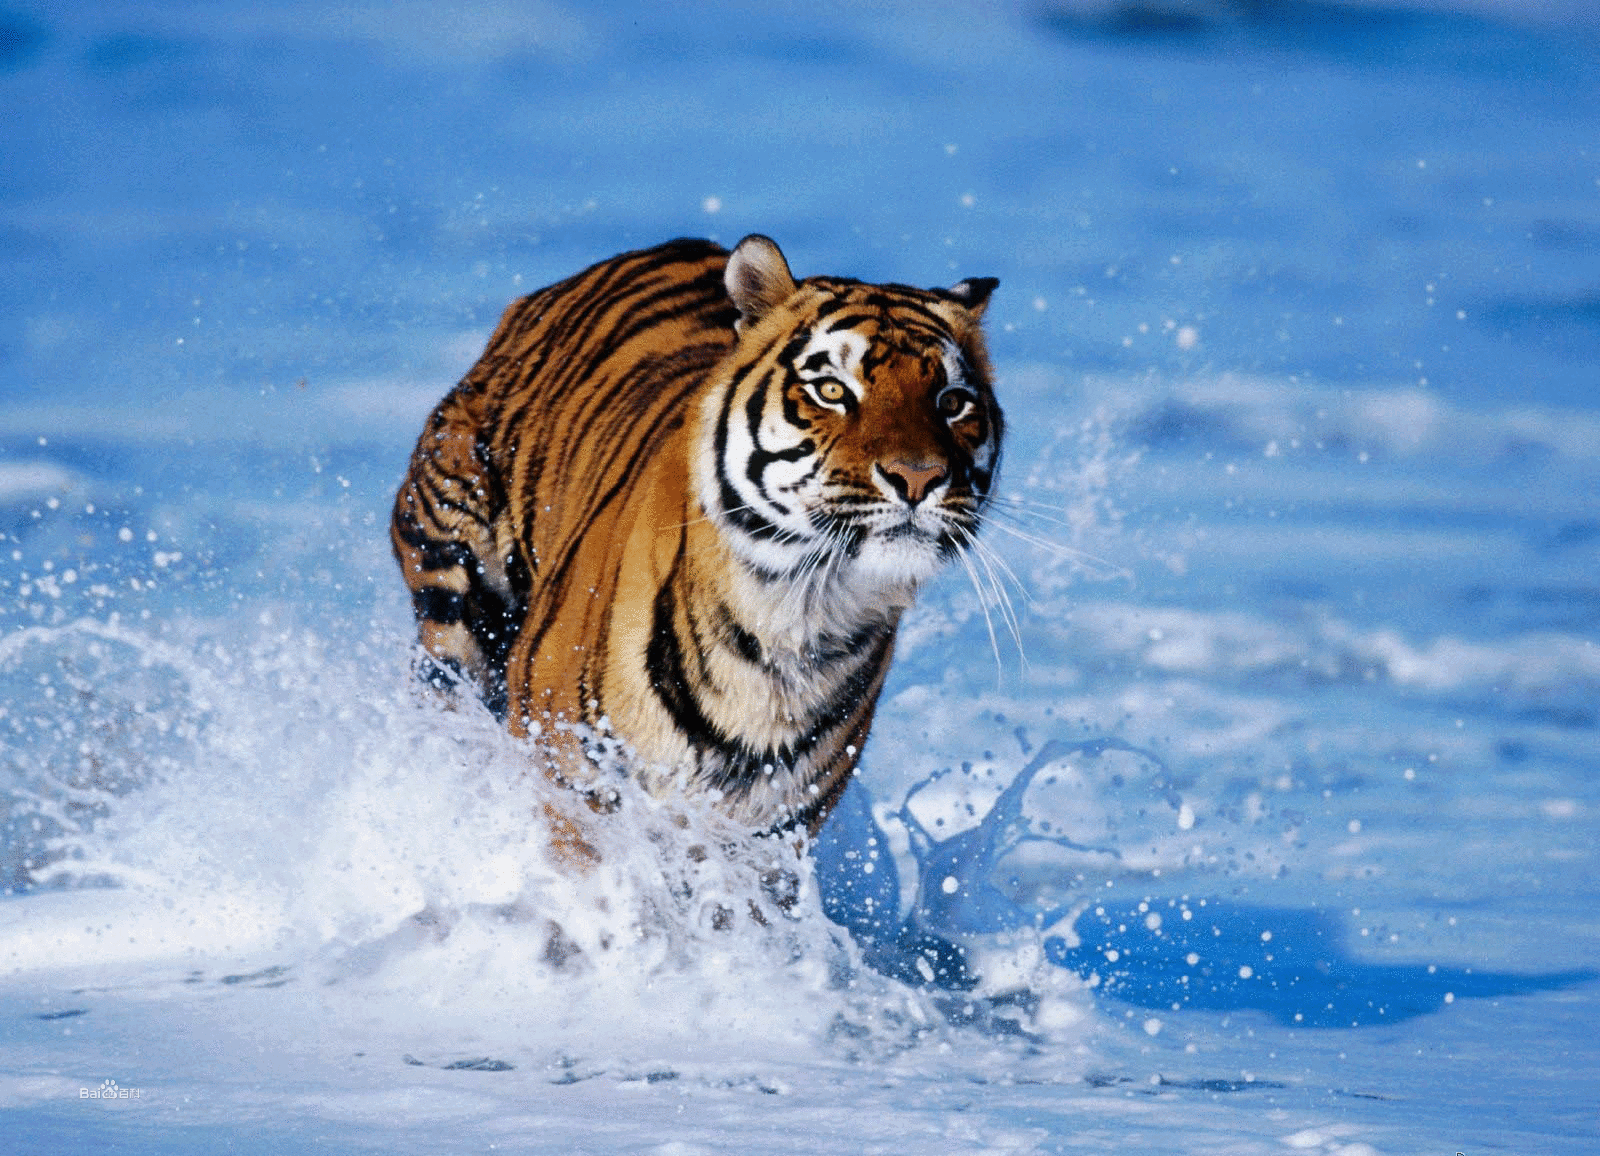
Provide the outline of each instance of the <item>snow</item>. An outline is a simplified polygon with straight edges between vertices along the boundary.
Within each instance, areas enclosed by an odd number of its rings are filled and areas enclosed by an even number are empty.
[[[1596,248],[1600,241],[1600,48],[1589,5],[1561,0],[808,5],[116,4],[0,12],[0,85],[8,109],[0,191],[0,1101],[5,1151],[1032,1152],[1589,1152],[1596,1144],[1600,636]],[[930,284],[999,276],[987,319],[1011,435],[987,543],[1015,619],[958,571],[937,582],[907,622],[861,775],[811,857],[632,793],[597,834],[602,863],[577,877],[546,855],[540,794],[517,743],[476,710],[441,711],[411,680],[408,607],[386,545],[387,507],[423,416],[473,359],[507,301],[616,251],[688,234],[733,241],[750,230],[775,236],[795,269]]]

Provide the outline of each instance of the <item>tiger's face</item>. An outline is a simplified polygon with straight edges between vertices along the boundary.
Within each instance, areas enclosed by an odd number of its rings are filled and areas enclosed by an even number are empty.
[[[856,586],[915,588],[972,540],[997,474],[1003,426],[978,322],[994,281],[967,281],[949,290],[923,290],[826,278],[794,282],[775,244],[752,236],[733,251],[725,279],[740,314],[740,341],[703,412],[701,502],[745,562],[767,577],[797,580],[836,577]]]

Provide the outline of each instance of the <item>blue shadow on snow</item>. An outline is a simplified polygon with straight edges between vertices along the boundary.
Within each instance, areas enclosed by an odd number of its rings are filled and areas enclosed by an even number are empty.
[[[1235,904],[1224,900],[1154,900],[1117,910],[1103,905],[1081,915],[1074,928],[1080,945],[1072,948],[1062,936],[1048,936],[1043,946],[1050,961],[1098,984],[1103,993],[1135,1006],[1167,1010],[1260,1010],[1284,1025],[1320,1028],[1363,1027],[1395,1022],[1438,1011],[1453,998],[1487,998],[1559,989],[1595,979],[1600,973],[1582,970],[1531,975],[1409,964],[1381,964],[1356,959],[1346,950],[1343,923],[1323,911]],[[1151,915],[1159,917],[1159,926],[1150,927]]]
[[[1326,911],[1238,904],[1214,898],[1150,899],[1131,907],[1096,906],[1080,914],[1074,928],[1077,947],[1058,934],[1044,939],[1046,958],[1094,983],[1103,994],[1135,1006],[1166,1010],[1258,1010],[1291,1027],[1344,1028],[1393,1023],[1437,1011],[1454,998],[1483,998],[1555,990],[1599,978],[1600,973],[1589,969],[1531,975],[1409,964],[1371,963],[1349,954],[1343,925]],[[916,900],[908,917],[900,916],[898,871],[865,789],[852,782],[812,849],[825,914],[855,938],[868,965],[905,983],[968,991],[977,983],[959,939],[1028,927],[1049,928],[1067,913],[1064,905],[1041,911],[1016,904],[990,878],[1001,858],[1024,841],[1039,840],[1119,857],[1114,849],[1082,847],[1061,836],[1035,834],[1023,809],[1024,794],[1040,770],[1071,754],[1093,759],[1110,750],[1136,753],[1158,769],[1151,788],[1170,792],[1171,775],[1155,755],[1112,738],[1081,742],[1048,741],[1010,783],[977,826],[939,840],[923,829],[907,807],[900,810],[920,872]]]

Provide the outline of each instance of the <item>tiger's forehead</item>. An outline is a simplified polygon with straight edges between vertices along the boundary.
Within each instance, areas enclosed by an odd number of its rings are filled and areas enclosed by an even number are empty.
[[[880,286],[816,279],[805,282],[816,294],[798,320],[799,338],[786,349],[787,358],[803,377],[829,372],[870,375],[887,362],[921,361],[926,364],[943,363],[949,370],[963,362],[959,343],[943,316],[934,309],[941,302],[928,292],[897,286]]]
[[[793,360],[795,367],[803,378],[819,374],[843,372],[853,375],[859,370],[873,343],[867,334],[854,327],[833,328],[819,327],[813,330]]]
[[[931,292],[897,284],[875,285],[830,278],[809,278],[801,284],[812,292],[802,306],[804,322],[819,330],[855,329],[874,340],[891,341],[911,347],[925,346],[953,336],[946,302]]]
[[[861,388],[868,387],[885,372],[905,378],[904,384],[925,383],[936,379],[938,366],[942,366],[945,381],[961,381],[968,376],[958,347],[950,337],[930,334],[917,341],[903,340],[903,334],[892,333],[887,341],[882,333],[870,334],[857,327],[831,329],[820,327],[811,332],[791,361],[795,373],[802,381],[834,376],[851,381]]]

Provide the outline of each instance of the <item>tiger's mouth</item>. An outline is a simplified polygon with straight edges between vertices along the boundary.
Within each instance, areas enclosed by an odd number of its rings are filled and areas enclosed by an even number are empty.
[[[826,508],[820,520],[826,530],[830,530],[840,537],[852,553],[868,542],[937,541],[949,532],[952,520],[943,508],[913,508],[876,506],[865,508]]]
[[[962,542],[976,531],[975,519],[967,512],[937,506],[929,508],[878,510],[850,520],[843,536],[844,551],[863,575],[886,580],[920,582],[932,577],[960,553]]]
[[[927,540],[938,536],[917,525],[912,520],[908,519],[878,532],[875,536],[881,540],[892,541],[903,539],[910,539]]]

